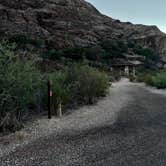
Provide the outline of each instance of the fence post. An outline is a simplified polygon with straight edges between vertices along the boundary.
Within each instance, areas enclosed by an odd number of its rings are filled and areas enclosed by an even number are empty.
[[[52,106],[53,102],[52,104],[53,100],[53,84],[52,80],[49,80],[48,83],[48,119],[51,119],[52,114],[51,116],[52,110]]]

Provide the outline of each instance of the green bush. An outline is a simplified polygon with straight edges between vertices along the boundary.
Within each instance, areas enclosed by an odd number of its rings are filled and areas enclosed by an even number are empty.
[[[136,77],[136,80],[139,82],[144,82],[148,85],[153,85],[152,76],[153,78],[154,73],[150,72],[140,72],[142,73],[138,73]]]
[[[144,82],[148,85],[154,86],[160,89],[166,88],[166,72],[164,71],[145,71],[147,72],[142,72],[137,75],[137,81],[142,82]]]
[[[63,52],[63,56],[67,58],[69,58],[75,61],[79,61],[84,59],[85,54],[85,50],[82,48],[67,48],[69,49],[64,49]]]
[[[101,48],[103,47],[100,46],[95,46],[93,47],[84,49],[85,51],[85,56],[88,60],[93,61],[95,61],[102,62],[102,61],[105,56],[105,50]]]
[[[128,47],[133,49],[135,47],[135,43],[134,42],[130,42],[130,40],[127,44]]]
[[[54,72],[50,74],[49,75],[49,79],[53,81],[53,89],[54,97],[54,101],[59,102],[63,104],[67,104],[65,103],[69,102],[70,96],[70,85],[67,81],[67,77],[66,72],[62,72],[58,71],[59,72]]]
[[[19,47],[24,48],[26,48],[24,47],[28,44],[35,46],[37,48],[41,48],[44,44],[45,46],[45,44],[44,40],[40,39],[34,39],[25,35],[21,34],[15,34],[17,35],[13,35],[9,37],[8,36],[8,41],[11,43],[17,43]]]
[[[163,72],[159,73],[155,76],[152,77],[153,85],[154,86],[160,89],[162,89],[166,88],[166,72]]]
[[[52,49],[48,51],[47,51],[41,55],[43,59],[56,60],[60,60],[58,59],[62,58],[63,54],[61,51],[53,49]]]
[[[84,102],[90,104],[88,103],[93,103],[96,97],[102,96],[105,95],[108,89],[109,85],[109,80],[108,76],[104,73],[97,70],[86,65],[80,65],[76,64],[78,65],[73,65],[73,66],[68,68],[67,72],[68,80],[67,80],[71,85],[71,93],[73,93],[73,98]]]
[[[159,61],[160,57],[159,59],[159,55],[156,54],[158,53],[155,53],[152,49],[148,48],[144,48],[140,46],[136,45],[134,49],[134,53],[144,56],[146,59],[146,60],[150,60],[155,62]]]
[[[104,51],[105,51],[103,55],[103,57],[106,62],[111,59],[116,58],[123,58],[123,54],[128,52],[128,48],[127,44],[120,40],[113,40],[105,39],[107,40],[103,40],[101,43],[101,45]]]
[[[0,45],[0,109],[0,131],[14,131],[21,127],[20,124],[23,115],[29,113],[29,110],[34,110],[42,107],[46,100],[44,99],[47,97],[46,93],[47,87],[46,78],[37,68],[35,62],[19,55],[15,54],[15,45],[8,44],[8,42],[2,42]],[[72,64],[61,71],[55,71],[50,74],[46,75],[49,79],[53,80],[53,84],[54,100],[61,103],[66,106],[76,104],[85,104],[93,103],[97,97],[106,95],[109,85],[109,80],[106,74],[84,64]]]
[[[70,65],[72,66],[67,67],[65,71],[61,72],[56,72],[51,74],[49,78],[53,80],[53,84],[54,96],[55,97],[54,101],[60,101],[64,105],[71,105],[88,104],[92,103],[96,100],[95,99],[106,94],[109,86],[109,81],[107,75],[93,68],[86,65],[74,64]]]
[[[8,129],[13,130],[18,127],[18,121],[20,120],[21,114],[24,114],[28,107],[35,107],[39,106],[42,102],[41,102],[43,95],[41,91],[42,87],[44,85],[42,77],[40,73],[36,68],[33,62],[31,61],[26,61],[21,60],[19,56],[15,55],[13,51],[15,47],[14,45],[8,45],[7,42],[4,42],[0,44],[0,70],[1,68],[0,75],[0,130],[4,130],[8,128]],[[15,122],[12,120],[15,119]]]
[[[136,77],[132,75],[129,75],[129,79],[132,83],[133,82],[136,80]]]
[[[153,85],[152,75],[150,74],[146,74],[143,79],[144,79],[144,82],[148,85]]]

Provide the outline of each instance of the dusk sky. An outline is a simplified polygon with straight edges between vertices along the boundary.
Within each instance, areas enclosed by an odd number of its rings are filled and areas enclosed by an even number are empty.
[[[102,13],[112,17],[113,18],[118,19],[125,22],[125,21],[129,21],[133,23],[139,24],[152,25],[157,25],[160,29],[162,31],[166,33],[166,0],[86,0],[91,3]]]

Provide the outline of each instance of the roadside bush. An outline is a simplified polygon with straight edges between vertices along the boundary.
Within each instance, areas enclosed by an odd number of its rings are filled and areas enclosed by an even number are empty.
[[[98,71],[98,70],[93,68],[86,65],[74,64],[70,65],[72,66],[67,67],[65,71],[52,73],[49,78],[53,80],[54,87],[53,85],[54,95],[55,99],[54,100],[56,103],[60,101],[64,106],[67,105],[69,106],[83,104],[90,104],[94,103],[95,99],[101,96],[102,96],[106,95],[109,85],[109,81],[107,75],[102,72]]]
[[[12,131],[17,129],[20,125],[19,121],[21,117],[21,115],[25,113],[25,111],[29,108],[36,107],[42,103],[41,101],[43,96],[42,92],[41,91],[43,84],[44,86],[42,76],[38,70],[36,68],[33,62],[34,61],[25,61],[21,60],[19,56],[15,55],[13,51],[16,47],[13,45],[8,45],[7,41],[0,44],[0,99],[0,131],[4,131],[7,129]]]
[[[143,79],[144,79],[144,82],[148,85],[153,85],[152,75],[148,74],[146,75],[145,75]]]
[[[55,104],[61,103],[65,106],[83,104],[89,104],[94,102],[96,98],[106,95],[109,85],[109,80],[106,74],[84,64],[72,64],[64,69],[63,71],[55,71],[50,74],[43,74],[38,70],[36,66],[35,61],[30,60],[30,58],[21,57],[21,55],[15,54],[15,45],[12,45],[7,42],[2,42],[0,45],[0,132],[9,131],[15,131],[21,127],[20,123],[22,119],[23,115],[27,114],[31,111],[41,108],[43,108],[43,104],[46,104],[46,98],[47,85],[46,81],[44,81],[46,77],[53,80],[53,87]]]
[[[152,87],[153,83],[152,78],[154,74],[155,73],[149,72],[144,72],[142,73],[138,73],[137,77],[136,78],[137,81],[140,82],[144,82],[148,85],[151,85]]]
[[[136,80],[136,77],[132,75],[129,75],[129,79],[132,83],[133,82]]]
[[[109,80],[108,76],[104,73],[97,70],[86,65],[74,65],[71,67],[69,67],[67,71],[68,81],[71,85],[71,92],[73,93],[73,97],[79,101],[81,101],[88,104],[93,103],[97,97],[102,96],[106,94],[109,86]]]
[[[159,73],[155,76],[152,77],[153,86],[158,87],[156,88],[162,89],[166,88],[166,72],[163,72]]]
[[[115,82],[120,80],[121,79],[121,75],[120,74],[118,71],[112,71],[111,74],[113,78],[113,79]]]
[[[67,81],[67,77],[66,72],[59,71],[49,74],[49,79],[53,81],[53,86],[54,100],[56,103],[60,103],[59,102],[63,104],[67,104],[65,103],[69,102],[70,96],[70,85]]]
[[[145,82],[148,86],[149,85],[156,87],[160,89],[166,88],[166,72],[164,71],[145,71],[147,72],[142,72],[137,75],[137,81],[141,82]]]

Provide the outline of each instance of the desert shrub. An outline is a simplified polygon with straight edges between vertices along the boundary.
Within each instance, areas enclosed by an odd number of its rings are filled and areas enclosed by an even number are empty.
[[[49,79],[53,81],[53,87],[54,99],[55,103],[60,102],[63,104],[67,104],[65,103],[69,102],[70,96],[70,85],[67,81],[67,75],[65,71],[61,72],[63,71],[56,71],[58,72],[54,72],[50,74],[49,75]]]
[[[128,51],[128,47],[124,42],[120,40],[121,41],[115,40],[111,40],[105,39],[107,40],[103,40],[101,43],[102,48],[105,50],[105,57],[104,57],[106,60],[114,58],[121,58],[123,57],[123,53],[129,52]]]
[[[53,86],[55,102],[60,101],[64,106],[67,105],[71,105],[88,104],[92,103],[96,100],[95,99],[106,94],[107,90],[108,90],[109,82],[107,75],[102,72],[98,71],[98,70],[88,66],[89,65],[77,64],[72,64],[63,71],[59,72],[55,72],[50,75],[50,79],[54,80],[53,81],[54,86]]]
[[[63,56],[67,58],[69,58],[75,61],[79,61],[84,59],[85,54],[85,50],[82,48],[66,48],[68,49],[64,49],[63,52]]]
[[[130,40],[127,44],[128,47],[133,49],[134,48],[136,44],[134,42],[130,42]]]
[[[146,71],[144,72],[138,73],[136,77],[136,80],[139,82],[144,82],[148,85],[153,85],[153,83],[152,78],[155,73],[153,72]]]
[[[93,103],[96,97],[102,96],[106,94],[109,84],[109,80],[107,75],[105,73],[101,72],[96,69],[90,67],[86,65],[73,65],[71,68],[70,66],[67,72],[68,80],[68,81],[71,85],[71,89],[74,98],[82,101],[86,103]]]
[[[28,107],[37,107],[39,103],[40,104],[41,104],[42,96],[43,95],[41,91],[43,84],[44,86],[42,76],[38,70],[36,68],[33,62],[34,61],[24,61],[20,59],[20,57],[14,54],[13,49],[16,47],[13,45],[8,45],[7,41],[2,43],[0,45],[0,79],[0,130],[4,130],[8,129],[11,130],[15,130],[18,126],[21,115],[24,114]]]
[[[145,57],[147,61],[150,60],[156,62],[160,60],[158,59],[160,59],[158,54],[156,53],[154,53],[156,52],[149,48],[144,48],[140,46],[136,45],[135,44],[134,53],[141,55]]]
[[[129,79],[132,83],[133,82],[136,80],[136,77],[132,75],[129,75]]]
[[[161,72],[159,73],[155,76],[152,77],[153,86],[154,86],[160,89],[166,88],[166,72]]]
[[[7,42],[2,42],[0,45],[0,131],[14,131],[21,127],[20,123],[22,116],[30,112],[29,110],[34,110],[39,108],[37,107],[42,107],[45,102],[47,88],[46,78],[53,80],[54,101],[61,103],[66,106],[72,104],[85,104],[94,103],[95,99],[106,94],[109,86],[109,82],[108,78],[106,74],[84,64],[72,64],[68,67],[64,67],[63,71],[54,71],[50,74],[45,74],[46,76],[39,71],[36,66],[35,60],[30,60],[30,58],[26,58],[19,55],[15,54],[15,45],[12,45]]]
[[[35,39],[22,34],[15,34],[17,35],[13,35],[8,37],[8,41],[11,43],[17,43],[19,47],[25,47],[26,44],[29,44],[34,46],[38,48],[41,48],[44,44],[45,46],[45,44],[44,40],[40,39]]]
[[[114,79],[114,81],[119,81],[121,79],[121,75],[120,75],[119,71],[115,71],[115,70],[111,72],[111,74]]]
[[[117,41],[118,48],[119,52],[123,53],[128,52],[128,46],[122,41]]]
[[[88,60],[101,62],[103,59],[105,55],[105,50],[101,48],[103,47],[100,46],[95,46],[93,47],[84,49],[85,51],[85,56]]]
[[[166,88],[166,72],[164,71],[148,71],[150,70],[138,73],[136,79],[137,77],[137,81],[141,82],[145,82],[148,86],[149,85],[162,89],[160,88]]]
[[[59,60],[63,55],[63,53],[61,51],[53,49],[52,49],[50,50],[49,50],[45,52],[41,55],[43,59],[55,60]]]
[[[151,74],[148,74],[144,75],[143,79],[146,84],[149,85],[153,85],[152,76]]]

